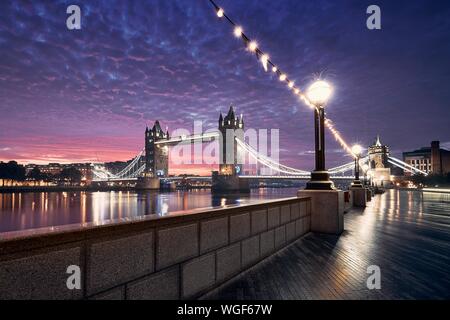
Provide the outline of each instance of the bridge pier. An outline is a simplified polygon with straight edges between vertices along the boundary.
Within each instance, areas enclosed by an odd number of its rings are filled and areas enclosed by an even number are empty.
[[[159,190],[160,188],[160,178],[156,177],[142,176],[143,177],[139,177],[136,185],[136,189],[147,190]]]
[[[213,193],[224,193],[237,192],[246,193],[250,192],[249,181],[246,179],[241,179],[236,175],[220,175],[218,171],[214,171],[212,175],[212,182],[211,189]]]

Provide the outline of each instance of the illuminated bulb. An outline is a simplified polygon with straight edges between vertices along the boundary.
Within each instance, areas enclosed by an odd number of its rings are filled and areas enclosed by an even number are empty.
[[[242,36],[243,30],[241,27],[238,26],[234,28],[234,32],[235,38],[236,36],[238,38]]]
[[[267,54],[263,54],[261,57],[261,63],[262,63],[265,70],[267,73],[268,68],[268,64],[269,56]]]
[[[327,82],[320,80],[315,82],[308,88],[307,94],[308,96],[308,100],[317,106],[324,106],[330,97],[332,93],[332,88]]]
[[[361,154],[362,150],[361,146],[359,145],[354,145],[351,150],[353,151],[351,152],[355,155],[359,156]]]
[[[294,82],[290,81],[288,85],[289,88],[293,88],[294,86]]]
[[[278,70],[276,66],[274,66],[273,65],[272,70],[274,73],[278,71],[276,70]]]
[[[297,87],[294,91],[296,95],[297,93],[297,96],[300,92],[300,91]]]
[[[287,77],[286,74],[281,74],[279,78],[280,81],[285,81]]]
[[[222,8],[219,8],[217,11],[217,15],[220,19],[221,18],[224,16],[224,12]]]
[[[248,48],[251,52],[255,52],[258,46],[256,41],[251,41],[248,46]]]

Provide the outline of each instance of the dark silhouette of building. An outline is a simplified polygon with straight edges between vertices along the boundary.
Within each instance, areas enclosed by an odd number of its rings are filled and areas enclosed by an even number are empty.
[[[430,174],[434,174],[439,175],[446,174],[450,172],[450,151],[440,148],[440,141],[432,141],[430,147],[424,147],[416,150],[403,153],[403,161],[416,168]],[[411,173],[405,171],[405,175],[411,175]]]

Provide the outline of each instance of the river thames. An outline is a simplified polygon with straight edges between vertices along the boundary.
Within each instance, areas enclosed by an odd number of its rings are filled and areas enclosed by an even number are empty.
[[[164,216],[170,213],[202,208],[206,208],[253,203],[262,200],[291,197],[296,195],[298,188],[262,188],[252,190],[250,194],[218,195],[211,194],[210,190],[198,190],[167,192],[146,192],[124,191],[96,192],[49,192],[27,193],[8,193],[0,194],[0,233],[40,228],[89,223],[98,224],[113,223],[117,221],[134,219],[152,215]],[[449,219],[450,194],[412,191],[389,190],[382,198],[381,208],[388,219],[390,214],[420,215],[424,220]]]
[[[162,216],[175,212],[200,208],[221,207],[219,206],[244,204],[262,200],[295,196],[298,188],[268,188],[264,189],[253,189],[250,194],[230,195],[212,195],[210,190],[198,190],[167,192],[146,192],[124,191],[98,192],[49,192],[27,193],[0,193],[0,233],[5,232],[66,225],[87,223],[102,224],[119,220],[137,218],[149,215],[157,215]]]

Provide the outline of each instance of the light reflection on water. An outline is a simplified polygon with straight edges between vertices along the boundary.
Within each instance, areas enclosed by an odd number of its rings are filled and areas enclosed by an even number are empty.
[[[265,189],[255,189],[248,195],[228,195],[216,196],[211,194],[209,190],[202,190],[180,191],[163,193],[151,191],[147,192],[122,191],[116,192],[51,192],[29,193],[14,193],[0,194],[0,232],[4,232],[91,222],[99,224],[105,221],[127,218],[134,218],[154,214],[162,216],[166,215],[170,212],[188,210],[197,208],[216,207],[234,204],[249,203],[256,200],[280,198],[295,196],[298,188],[269,188]]]

